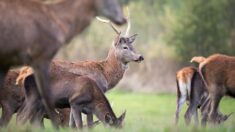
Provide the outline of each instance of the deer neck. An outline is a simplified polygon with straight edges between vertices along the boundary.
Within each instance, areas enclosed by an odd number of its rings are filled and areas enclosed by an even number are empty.
[[[108,56],[104,62],[103,60],[103,67],[104,71],[103,71],[108,83],[108,87],[107,91],[108,90],[112,88],[121,80],[126,69],[127,65],[122,63],[120,59],[115,55],[115,49],[113,48],[112,47],[109,51]]]
[[[105,122],[105,118],[106,114],[108,114],[112,117],[113,121],[116,120],[117,120],[117,118],[110,105],[110,104],[107,99],[102,92],[98,92],[100,93],[100,96],[96,96],[95,101],[94,99],[95,103],[94,101],[95,107],[94,105],[95,109],[94,112],[99,119],[103,122]]]
[[[92,19],[95,15],[95,11],[94,2],[93,0],[63,0],[57,3],[47,5],[52,9],[52,13],[51,13],[55,20],[60,26],[63,31],[65,35],[65,42],[67,43],[77,34],[83,31],[90,23]]]

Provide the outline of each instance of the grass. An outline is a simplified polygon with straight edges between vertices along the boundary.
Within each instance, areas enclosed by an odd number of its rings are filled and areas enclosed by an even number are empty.
[[[113,90],[106,94],[110,102],[111,103],[116,114],[118,116],[125,110],[127,111],[123,129],[116,129],[105,127],[101,124],[90,130],[85,129],[82,131],[103,131],[101,132],[119,131],[123,132],[124,131],[131,132],[129,131],[138,132],[150,131],[159,132],[163,131],[165,132],[178,131],[182,132],[191,131],[200,131],[217,132],[224,131],[231,132],[235,131],[235,115],[232,115],[225,123],[218,126],[214,126],[210,125],[205,128],[201,127],[197,127],[192,125],[187,126],[184,122],[183,118],[186,108],[186,104],[184,107],[180,115],[180,121],[177,127],[174,124],[174,116],[176,104],[176,98],[174,94],[155,94],[133,93]],[[35,128],[29,125],[23,126],[24,127],[15,126],[14,118],[8,127],[0,129],[0,131],[32,131],[36,132],[45,131],[47,132],[58,131],[53,129],[48,120],[45,124],[45,129]],[[235,112],[235,103],[234,99],[228,97],[224,97],[220,105],[221,112],[227,114],[231,112]],[[69,131],[77,131],[68,128],[64,128],[59,130],[62,132]]]

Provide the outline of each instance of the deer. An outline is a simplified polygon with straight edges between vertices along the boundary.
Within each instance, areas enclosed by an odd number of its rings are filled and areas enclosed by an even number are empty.
[[[13,86],[11,87],[17,86],[19,85],[21,89],[19,90],[22,92],[15,92],[16,90],[12,92],[7,89],[5,90],[9,92],[6,92],[2,93],[3,95],[9,93],[7,97],[8,97],[11,99],[6,100],[7,105],[8,104],[13,104],[9,102],[17,101],[15,100],[21,98],[23,98],[24,100],[25,95],[24,95],[25,93],[21,91],[24,89],[24,84],[25,78],[33,74],[33,70],[32,68],[28,66],[25,66],[21,68],[16,70],[14,69],[9,71],[15,71],[19,74],[14,75],[16,76],[12,76],[6,77],[12,80],[12,82],[5,86]],[[63,127],[67,127],[69,126],[70,116],[70,108],[66,108],[60,109],[61,108],[56,108],[55,110],[57,114],[57,118],[59,118],[59,125]],[[23,102],[19,102],[17,106],[15,105],[10,106],[12,107],[6,107],[10,109],[10,112],[12,108],[13,109],[16,111],[18,111],[18,107],[22,106],[23,104]],[[94,126],[92,125],[96,125],[100,122],[99,121],[95,121],[95,122],[90,123],[90,121],[88,126],[84,126],[84,127],[88,127],[90,128]],[[9,113],[11,117],[13,113],[11,113],[10,114],[8,109],[7,111],[6,109],[6,114],[8,114]],[[46,115],[42,118],[47,118],[49,119],[48,115]],[[34,96],[40,96],[37,94],[39,93],[32,95]],[[43,126],[43,121],[42,121],[40,125]],[[13,96],[14,94],[14,97],[17,96],[17,98],[13,98]],[[26,97],[26,103],[27,101],[27,95]],[[27,90],[25,91],[31,91],[29,90],[31,89]],[[10,74],[11,72],[7,73]],[[32,91],[31,95],[33,93]],[[10,98],[11,96],[12,98]],[[0,101],[1,103],[1,99]],[[15,102],[14,104],[16,104]],[[35,94],[35,91],[34,92]]]
[[[0,120],[0,126],[4,126],[8,124],[13,114],[16,113],[19,108],[23,102],[24,100],[24,88],[20,86],[15,84],[16,83],[16,79],[19,74],[19,71],[14,69],[10,70],[9,70],[4,81],[4,84],[2,90],[1,88],[0,97],[0,102],[2,109],[2,114]]]
[[[23,103],[25,98],[25,95],[23,81],[25,80],[18,80],[16,79],[20,76],[21,78],[23,74],[27,75],[31,75],[28,73],[32,73],[32,68],[26,67],[21,69],[15,68],[9,70],[4,81],[4,85],[2,90],[0,93],[0,102],[2,109],[2,114],[0,120],[0,126],[5,126],[8,124],[14,113],[18,113],[17,112]],[[70,109],[56,109],[57,116],[59,120],[59,125],[63,127],[69,126]],[[45,118],[49,118],[47,114],[45,117]]]
[[[184,117],[185,119],[186,124],[190,124],[191,120],[191,117],[194,116],[196,126],[198,123],[198,111],[196,111],[200,108],[207,96],[207,92],[205,86],[199,73],[198,72],[197,68],[195,68],[190,66],[180,69],[176,74],[177,94],[177,107],[175,117],[175,122],[177,125],[179,118],[179,114],[184,103],[187,101],[189,102],[189,105]]]
[[[87,76],[96,82],[98,86],[102,91],[103,92],[105,92],[111,89],[118,84],[118,83],[122,78],[124,74],[128,67],[129,62],[140,62],[144,60],[144,57],[140,54],[136,53],[134,49],[133,44],[136,38],[137,34],[136,34],[129,36],[130,26],[131,26],[129,14],[128,12],[127,26],[128,25],[124,34],[124,35],[109,21],[103,19],[97,18],[100,20],[105,23],[109,24],[113,29],[116,32],[117,36],[114,40],[107,56],[106,59],[98,61],[79,61],[73,62],[61,60],[54,60],[50,63],[49,72],[50,77],[52,78],[57,75],[56,72],[63,71],[75,74],[79,76],[85,75]],[[24,109],[28,109],[23,107],[19,115],[19,120],[20,122],[22,116],[25,115]],[[30,102],[34,102],[32,101],[28,101],[26,106],[33,107],[35,106],[35,104],[27,104]],[[21,122],[25,122],[23,117]]]
[[[36,79],[38,91],[42,97],[42,101],[52,120],[55,127],[57,126],[53,115],[55,114],[53,111],[54,109],[50,102],[50,92],[49,90],[50,82],[48,74],[48,67],[53,57],[62,46],[70,42],[75,36],[83,31],[90,23],[95,16],[104,16],[120,26],[126,22],[119,5],[116,0],[65,0],[46,4],[40,1],[18,0],[0,0],[0,30],[1,28],[0,37],[0,61],[1,59],[0,68],[0,90],[2,89],[4,80],[8,70],[13,66],[28,65],[33,67]]]
[[[51,87],[52,95],[51,97],[56,108],[71,108],[70,116],[73,116],[69,119],[74,119],[77,128],[83,128],[83,124],[81,114],[81,112],[87,112],[88,126],[92,125],[89,118],[93,118],[91,113],[94,113],[100,121],[107,125],[114,127],[121,127],[123,120],[125,116],[125,112],[122,113],[120,117],[117,118],[104,94],[101,90],[97,85],[95,81],[86,76],[79,76],[75,74],[63,71],[58,71],[54,73],[54,75]],[[41,121],[46,112],[39,100],[41,96],[37,92],[35,79],[33,75],[30,75],[25,78],[25,83],[24,81],[26,92],[27,98],[38,98],[33,101],[37,107],[37,112],[33,114],[37,115]],[[31,101],[30,99],[26,101]],[[21,118],[26,118],[22,116]]]
[[[206,125],[207,121],[208,121],[214,124],[219,124],[225,121],[230,117],[232,113],[225,115],[221,114],[218,110],[220,101],[224,95],[229,95],[227,96],[235,97],[235,86],[234,88],[235,82],[233,78],[234,72],[233,67],[235,67],[235,57],[225,55],[221,54],[213,54],[205,59],[205,60],[199,63],[199,72],[206,87],[208,92],[208,96],[203,105],[205,110],[206,108],[207,110],[203,112],[203,116],[202,123],[204,125]]]
[[[134,42],[136,38],[137,34],[136,34],[129,36],[130,28],[131,28],[130,15],[128,10],[127,25],[127,27],[124,35],[109,21],[100,18],[96,18],[100,21],[108,24],[113,28],[117,35],[112,44],[111,48],[109,50],[108,55],[105,60],[95,61],[79,61],[73,62],[62,60],[56,60],[52,61],[51,65],[51,69],[58,69],[69,72],[79,75],[85,75],[94,80],[102,91],[105,92],[111,89],[116,86],[121,79],[122,79],[125,72],[128,68],[128,64],[131,62],[135,62],[139,63],[143,61],[144,59],[143,55],[136,53],[136,52],[133,46]]]

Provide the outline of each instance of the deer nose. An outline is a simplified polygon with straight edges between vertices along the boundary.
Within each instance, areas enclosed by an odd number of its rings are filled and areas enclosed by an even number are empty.
[[[119,17],[121,18],[116,19],[115,24],[120,25],[125,24],[127,20],[125,18]]]
[[[138,60],[141,61],[145,60],[144,59],[144,58],[141,54]]]

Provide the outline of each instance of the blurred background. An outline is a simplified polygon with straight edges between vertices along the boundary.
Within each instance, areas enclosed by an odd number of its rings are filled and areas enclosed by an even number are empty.
[[[207,56],[214,53],[222,53],[232,55],[234,55],[235,51],[235,0],[121,0],[120,3],[129,6],[132,24],[131,33],[137,33],[138,36],[135,42],[136,51],[144,55],[145,59],[142,63],[131,63],[124,77],[118,85],[117,88],[118,88],[130,91],[153,92],[175,92],[176,87],[175,80],[175,75],[176,71],[184,66],[193,65],[189,63],[191,57],[201,55],[206,57]],[[116,35],[114,31],[106,24],[94,20],[86,31],[72,41],[71,44],[61,49],[56,58],[64,59],[73,61],[78,60],[96,60],[105,59],[112,42]],[[120,27],[124,32],[125,26]]]
[[[132,132],[130,131],[139,132],[172,132],[186,132],[190,131],[197,132],[235,132],[235,121],[234,114],[230,117],[228,121],[217,126],[212,125],[207,127],[198,127],[194,125],[187,125],[184,121],[184,113],[187,107],[185,104],[180,115],[180,121],[177,127],[174,123],[176,101],[176,86],[175,77],[176,71],[186,66],[192,65],[196,65],[189,62],[193,56],[208,56],[214,53],[221,53],[231,55],[235,55],[235,0],[118,0],[124,7],[128,5],[130,12],[132,25],[130,34],[138,33],[134,46],[136,51],[144,55],[145,60],[140,63],[131,63],[123,78],[113,91],[106,94],[116,115],[120,115],[123,110],[127,110],[124,127],[121,131]],[[72,61],[81,60],[101,60],[106,58],[109,49],[116,34],[109,25],[93,20],[90,26],[81,34],[72,40],[70,44],[64,47],[60,50],[55,58],[63,59]],[[36,129],[30,126],[22,127],[15,125],[15,120],[12,120],[10,125],[6,128],[0,128],[0,131],[34,131],[38,132],[45,131],[56,131],[48,121],[45,124],[46,129]],[[228,114],[235,111],[235,100],[225,96],[220,104],[220,111],[224,114]],[[103,125],[99,125],[90,132],[100,131],[104,132],[117,131],[108,127],[103,127]],[[60,129],[61,132],[76,131],[76,129],[66,129]],[[126,25],[118,27],[121,31],[125,31]],[[44,0],[47,1],[58,1],[56,0]]]

